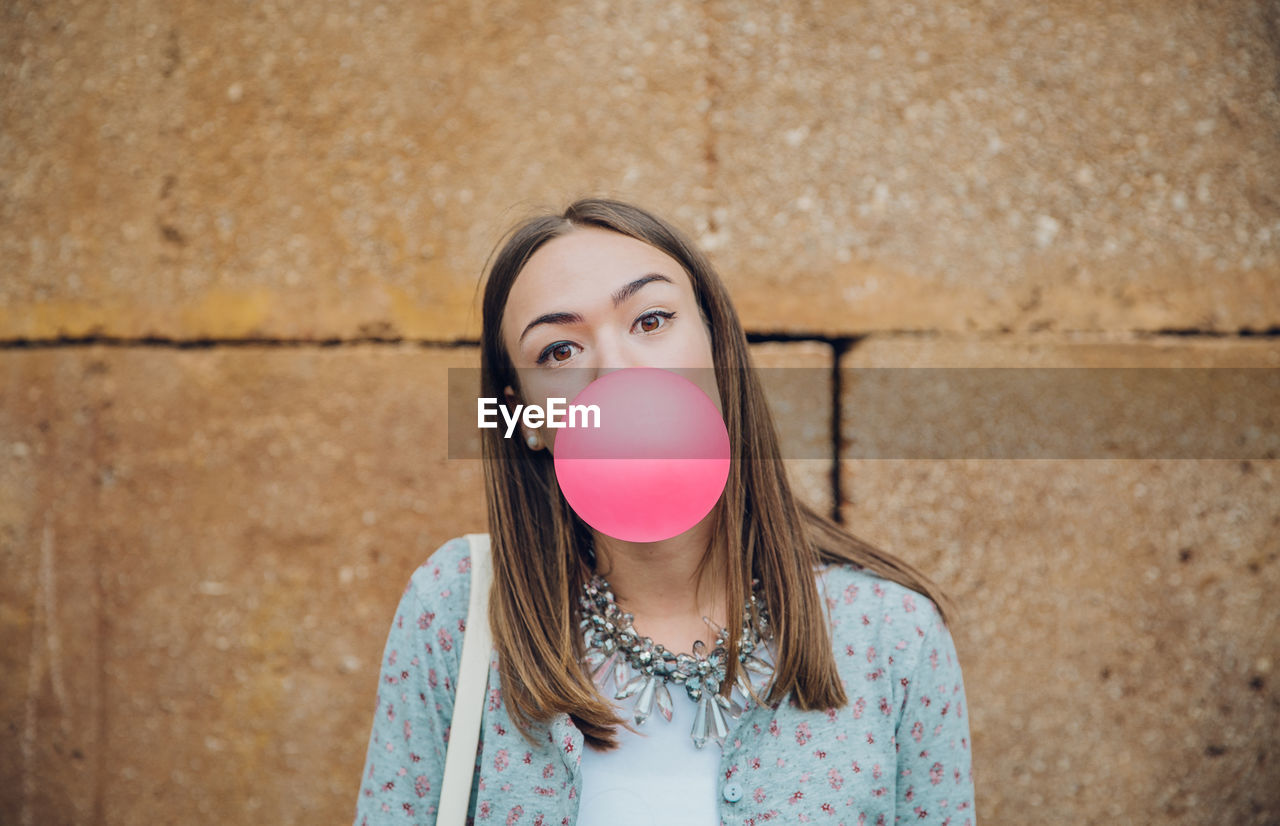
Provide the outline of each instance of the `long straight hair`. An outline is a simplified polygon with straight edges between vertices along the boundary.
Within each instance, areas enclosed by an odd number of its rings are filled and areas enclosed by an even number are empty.
[[[713,542],[698,564],[696,576],[700,585],[709,571],[722,572],[727,617],[741,617],[753,577],[760,579],[777,652],[773,678],[764,701],[774,705],[788,695],[803,710],[838,708],[847,703],[831,646],[825,612],[814,578],[814,566],[822,562],[853,564],[926,595],[943,611],[946,598],[926,576],[907,563],[863,541],[792,494],[781,458],[776,428],[750,358],[746,336],[723,283],[705,256],[678,229],[642,208],[616,200],[592,198],[575,201],[562,213],[529,218],[508,232],[488,270],[482,304],[481,387],[483,397],[502,398],[505,385],[522,392],[501,334],[507,295],[530,257],[546,242],[585,226],[608,230],[645,242],[677,260],[687,273],[709,330],[717,384],[730,443],[736,447],[725,489],[713,515]],[[532,744],[531,724],[567,712],[591,747],[616,748],[616,725],[627,725],[599,693],[581,662],[585,649],[576,600],[593,571],[590,530],[562,496],[548,451],[529,451],[521,440],[502,438],[495,429],[482,430],[482,450],[494,568],[490,615],[504,699],[511,717]],[[725,691],[736,683],[741,627],[730,621]]]

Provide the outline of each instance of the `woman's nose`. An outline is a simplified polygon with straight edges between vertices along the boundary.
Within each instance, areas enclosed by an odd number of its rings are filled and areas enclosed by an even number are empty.
[[[603,337],[598,344],[596,353],[597,358],[594,364],[595,369],[593,379],[618,370],[641,366],[650,366],[644,364],[640,353],[634,348],[628,346],[626,341],[611,337]]]

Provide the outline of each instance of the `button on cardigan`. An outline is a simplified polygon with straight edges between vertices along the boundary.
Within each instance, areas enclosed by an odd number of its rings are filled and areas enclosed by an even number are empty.
[[[838,709],[802,711],[785,698],[775,706],[750,703],[732,727],[719,759],[719,819],[726,826],[809,822],[877,826],[903,822],[959,826],[976,823],[967,712],[961,672],[951,636],[931,601],[916,592],[845,563],[822,568],[818,581],[828,610],[832,644],[849,703]],[[356,826],[435,823],[469,597],[470,553],[465,536],[446,541],[412,576],[401,598],[385,645],[374,717],[354,820]],[[566,713],[532,728],[538,745],[531,747],[506,713],[496,653],[491,658],[470,810],[476,824],[574,825],[581,795],[583,736]]]

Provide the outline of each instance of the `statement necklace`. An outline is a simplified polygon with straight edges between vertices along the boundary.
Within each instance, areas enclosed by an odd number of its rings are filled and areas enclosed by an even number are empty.
[[[726,674],[728,630],[720,628],[710,653],[702,640],[695,641],[692,654],[673,652],[634,631],[632,614],[624,612],[615,601],[607,581],[597,574],[585,583],[579,600],[582,610],[581,629],[585,632],[587,650],[583,661],[597,684],[603,686],[612,672],[616,699],[636,698],[633,715],[637,725],[644,723],[652,714],[655,705],[668,722],[672,719],[673,704],[668,684],[682,685],[697,707],[690,738],[699,750],[711,739],[721,746],[729,732],[728,719],[738,719],[750,697],[750,679],[746,672],[770,676],[774,668],[755,653],[770,636],[764,600],[757,595],[759,580],[753,580],[748,604],[744,606],[739,662],[743,665],[727,697],[719,693]],[[731,698],[734,688],[743,695],[743,704]],[[759,627],[751,623],[753,605],[759,617]]]

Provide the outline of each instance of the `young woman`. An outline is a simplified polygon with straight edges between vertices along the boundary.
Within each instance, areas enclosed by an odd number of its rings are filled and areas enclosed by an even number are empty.
[[[659,367],[691,375],[720,409],[735,453],[722,497],[701,523],[664,541],[632,544],[600,533],[577,516],[558,489],[554,467],[555,429],[523,429],[518,439],[482,430],[494,579],[489,603],[494,646],[470,808],[477,824],[759,824],[767,821],[866,824],[975,822],[967,714],[961,672],[936,587],[908,564],[867,544],[792,496],[762,388],[752,370],[746,339],[724,286],[705,257],[672,225],[632,204],[589,198],[519,225],[505,240],[490,266],[483,301],[481,395],[528,405],[575,394],[612,368]],[[433,823],[438,802],[469,597],[469,549],[462,537],[445,542],[414,574],[401,600],[387,643],[355,823]]]

